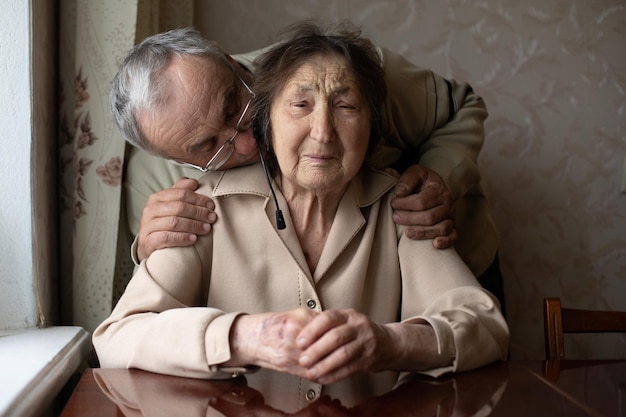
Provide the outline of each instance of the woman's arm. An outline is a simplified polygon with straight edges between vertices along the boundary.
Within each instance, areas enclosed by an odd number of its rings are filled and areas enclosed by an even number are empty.
[[[208,267],[200,256],[196,248],[199,245],[212,245],[212,239],[206,237],[194,247],[164,249],[154,253],[147,261],[142,262],[110,316],[93,333],[93,343],[102,367],[115,368],[137,368],[159,373],[196,378],[228,378],[233,370],[221,365],[230,359],[229,334],[233,322],[242,313],[236,312],[226,312],[206,306],[206,291],[204,279],[210,275],[204,269]],[[204,253],[212,253],[206,247]]]
[[[381,324],[372,322],[364,315],[352,310],[331,310],[323,312],[304,328],[296,340],[303,352],[299,364],[308,369],[306,376],[323,384],[330,383],[359,372],[388,370],[418,372],[436,376],[449,372],[473,369],[506,358],[509,338],[508,327],[500,311],[497,300],[480,286],[472,274],[453,249],[435,250],[429,242],[411,240],[406,237],[403,229],[399,228],[398,254],[402,278],[402,297],[398,322]]]

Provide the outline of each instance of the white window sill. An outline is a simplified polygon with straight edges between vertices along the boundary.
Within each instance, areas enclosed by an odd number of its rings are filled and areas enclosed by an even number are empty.
[[[79,368],[91,353],[92,349],[89,333],[79,327],[49,327],[51,328],[12,330],[0,330],[0,390],[0,417],[40,415],[52,402],[69,379]]]

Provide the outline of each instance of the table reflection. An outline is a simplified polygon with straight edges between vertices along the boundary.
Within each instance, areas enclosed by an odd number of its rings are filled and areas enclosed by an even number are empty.
[[[308,400],[306,386],[296,377],[264,370],[232,380],[200,380],[174,377],[133,370],[110,370],[92,369],[93,377],[104,394],[113,401],[124,416],[229,416],[263,416],[268,417],[292,415],[297,416],[341,417],[396,416],[485,416],[490,414],[500,399],[506,387],[508,375],[507,363],[497,363],[467,374],[459,374],[437,379],[416,375],[406,375],[397,380],[390,378],[391,374],[369,374],[324,387],[312,400]]]

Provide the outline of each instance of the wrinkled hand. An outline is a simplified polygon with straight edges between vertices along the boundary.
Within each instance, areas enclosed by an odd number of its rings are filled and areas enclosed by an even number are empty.
[[[298,347],[303,350],[299,360],[299,365],[306,369],[305,378],[324,384],[329,384],[346,378],[357,373],[380,370],[384,368],[385,364],[393,354],[394,345],[391,341],[391,337],[384,326],[378,325],[371,321],[363,314],[350,309],[324,311],[312,320],[299,334],[296,341]]]
[[[418,165],[412,165],[401,175],[395,188],[396,197],[391,202],[394,212],[393,218],[396,223],[409,226],[406,230],[406,234],[409,238],[417,240],[432,239],[434,248],[442,249],[452,246],[457,239],[457,234],[454,219],[454,203],[451,193],[442,179],[437,173],[425,167]]]
[[[204,235],[210,232],[211,226],[216,220],[213,201],[208,197],[193,192],[198,188],[198,183],[195,179],[181,178],[172,187],[152,194],[148,199],[142,213],[137,239],[137,254],[140,261],[146,258],[154,251],[161,248],[193,245],[199,235]]]
[[[305,379],[307,370],[298,363],[302,351],[295,342],[302,329],[310,323],[319,313],[304,308],[283,312],[264,313],[239,316],[234,323],[231,329],[230,341],[231,347],[231,360],[228,365],[241,366],[254,365],[282,372],[286,372]]]

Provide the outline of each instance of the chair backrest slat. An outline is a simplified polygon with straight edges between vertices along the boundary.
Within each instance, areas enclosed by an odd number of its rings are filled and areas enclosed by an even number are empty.
[[[626,313],[607,311],[599,311],[572,309],[562,308],[563,329],[564,333],[589,333],[612,332],[626,332]]]
[[[562,308],[560,299],[556,297],[544,298],[543,314],[544,312],[544,330],[546,359],[564,359],[564,333],[611,333],[626,332],[626,312],[616,311],[603,311]]]

